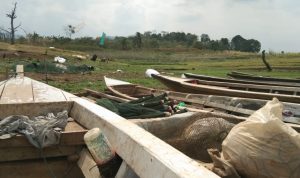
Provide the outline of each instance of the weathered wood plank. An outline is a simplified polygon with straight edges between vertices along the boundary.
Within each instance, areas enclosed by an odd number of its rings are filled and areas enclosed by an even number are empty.
[[[18,78],[13,78],[8,80],[5,85],[2,95],[1,94],[0,104],[5,103],[21,103],[32,102],[34,101],[32,87],[32,80],[28,78],[24,77],[25,78],[20,78],[16,77]]]
[[[99,92],[89,89],[85,89],[86,92],[88,93],[92,96],[94,96],[98,98],[106,98],[116,101],[123,102],[127,102],[131,100],[120,98],[121,97],[117,97],[103,93]]]
[[[72,162],[68,161],[64,156],[63,158],[47,159],[47,164],[42,160],[19,161],[0,163],[0,177],[3,178],[21,178],[19,177],[26,178],[51,178],[55,177],[49,171],[50,168],[52,170],[56,178],[84,178],[84,176],[81,171],[76,164],[76,162]]]
[[[52,102],[32,103],[22,103],[4,104],[0,104],[0,119],[2,119],[8,116],[13,115],[25,115],[30,117],[42,115],[45,115],[51,112],[55,114],[64,110],[67,110],[69,113],[73,103],[64,101],[65,102]]]
[[[71,113],[71,117],[75,118],[80,124],[89,129],[99,127],[108,139],[116,151],[140,177],[148,178],[157,177],[168,177],[172,178],[181,177],[204,177],[209,178],[218,176],[205,168],[193,160],[148,132],[127,120],[95,104],[80,98],[74,98],[74,104]]]
[[[73,99],[71,98],[75,98],[79,97],[68,92],[62,91],[62,92],[65,97],[67,101],[71,101]]]
[[[24,77],[24,69],[23,65],[17,65],[16,68],[16,72],[19,77]]]
[[[1,81],[0,84],[0,103],[1,101],[1,97],[6,84],[6,79],[5,81]]]
[[[38,81],[32,80],[33,94],[35,103],[36,102],[44,102],[61,101],[66,101],[66,99],[62,92],[63,91],[59,89],[48,85]]]
[[[40,159],[44,157],[56,157],[72,155],[77,153],[77,152],[83,146],[58,146],[48,147],[43,149],[43,155],[41,155],[41,150],[36,148],[32,146],[33,147],[14,147],[0,148],[0,162],[11,161],[23,160],[34,159]]]
[[[86,178],[101,178],[101,176],[98,167],[96,163],[87,149],[83,149],[80,154],[80,157],[77,163],[78,167],[80,168],[82,172],[85,177]]]
[[[62,132],[60,140],[60,146],[80,145],[84,145],[85,144],[83,138],[84,134],[88,131],[85,129],[74,121],[75,122],[68,122],[64,132]],[[24,135],[18,135],[8,139],[4,139],[0,141],[0,148],[9,147],[32,147],[32,145],[27,139]]]

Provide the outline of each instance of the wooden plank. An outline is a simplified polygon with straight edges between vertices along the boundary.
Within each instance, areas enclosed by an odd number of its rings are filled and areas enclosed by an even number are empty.
[[[43,149],[43,157],[41,154],[41,150],[32,146],[30,147],[14,147],[0,148],[0,162],[11,161],[21,160],[36,159],[40,159],[44,157],[56,157],[72,155],[77,153],[82,147],[83,146],[56,146],[48,147]]]
[[[172,99],[175,99],[179,101],[194,103],[215,108],[219,108],[227,111],[231,111],[237,113],[239,113],[247,115],[250,115],[255,112],[252,110],[240,108],[227,105],[223,104],[215,103],[217,102],[212,102],[205,100],[193,99],[189,98],[183,98],[179,97],[171,96]],[[186,96],[188,97],[188,95]]]
[[[80,168],[82,172],[85,177],[86,178],[101,178],[101,176],[98,167],[96,163],[87,149],[83,149],[80,154],[80,157],[77,163],[78,167]]]
[[[62,91],[62,92],[65,97],[67,101],[71,101],[73,99],[71,98],[75,98],[79,97],[68,92]]]
[[[20,78],[16,77],[18,78],[13,78],[8,80],[5,85],[5,87],[1,96],[0,104],[5,103],[21,103],[32,102],[34,101],[32,89],[32,83],[31,79],[27,78],[28,77]]]
[[[1,101],[1,97],[6,84],[7,80],[3,81],[1,81],[0,84],[0,103]]]
[[[65,130],[66,131],[62,134],[60,142],[60,145],[83,145],[85,144],[84,139],[83,140],[84,135],[88,130],[84,128],[76,122],[69,122],[66,127]]]
[[[21,178],[19,177],[26,178],[51,178],[55,177],[60,178],[84,178],[84,176],[81,171],[76,164],[76,162],[72,162],[68,161],[65,157],[61,158],[47,159],[47,163],[43,160],[18,161],[10,162],[0,163],[0,177],[3,178]],[[52,170],[52,171],[54,175],[49,171]]]
[[[60,140],[60,146],[82,145],[84,145],[85,144],[83,138],[84,134],[88,131],[74,121],[72,122],[68,122],[64,132],[62,132]],[[32,147],[32,145],[27,139],[24,135],[18,135],[8,139],[4,139],[0,141],[0,148],[9,147]]]
[[[137,174],[138,176],[146,178],[161,177],[171,177],[169,178],[186,177],[190,178],[197,177],[203,177],[207,178],[218,177],[217,175],[202,166],[198,163],[156,137],[133,123],[102,107],[80,98],[74,98],[74,104],[71,113],[71,117],[75,118],[80,124],[89,129],[99,127],[102,131],[118,154],[123,158]]]
[[[97,101],[90,98],[83,96],[84,97],[80,97],[82,98],[93,103],[97,103],[95,102]]]
[[[68,102],[64,101],[66,102],[52,102],[32,103],[22,103],[4,104],[0,104],[0,120],[8,116],[15,115],[25,115],[30,117],[42,115],[45,115],[51,112],[55,114],[64,110],[70,111],[73,103],[72,102]]]
[[[24,77],[24,69],[23,65],[17,65],[16,68],[16,72],[19,78],[20,77]]]
[[[86,89],[84,90],[92,96],[94,96],[98,98],[107,98],[115,101],[122,102],[126,102],[130,101],[130,100],[114,96],[99,92],[89,89]]]
[[[33,94],[35,103],[36,102],[45,102],[62,101],[66,101],[66,99],[64,95],[60,89],[53,87],[38,81],[32,80]]]

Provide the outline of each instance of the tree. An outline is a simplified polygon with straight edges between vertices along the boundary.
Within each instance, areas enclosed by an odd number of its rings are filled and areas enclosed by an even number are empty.
[[[126,38],[125,37],[121,39],[121,45],[123,50],[125,50],[129,49],[128,44],[128,42]]]
[[[71,38],[73,34],[77,33],[76,32],[76,27],[71,25],[67,25],[65,28],[65,32],[68,37]]]
[[[208,34],[202,34],[200,38],[201,38],[201,41],[202,43],[206,43],[210,41],[210,38]]]
[[[231,45],[233,50],[241,51],[246,52],[259,52],[261,48],[261,46],[260,42],[254,39],[247,40],[240,36],[241,35],[236,35],[231,41]]]
[[[252,39],[248,40],[247,40],[244,45],[244,51],[250,52],[254,52],[258,53],[260,51],[261,47],[261,45],[259,41]]]
[[[142,40],[141,33],[137,32],[135,37],[134,38],[133,42],[135,47],[137,48],[141,48],[142,46]]]
[[[230,46],[228,38],[221,38],[220,42],[219,40],[220,45],[219,43],[220,49],[221,50],[229,50],[230,48]]]
[[[245,46],[246,39],[245,39],[241,36],[240,35],[236,35],[236,36],[232,38],[231,43],[232,49],[238,51],[245,51],[243,50],[244,48],[244,44]]]
[[[191,34],[192,33],[187,33],[186,36],[186,42],[188,47],[189,45],[189,47],[193,45],[198,39],[197,35]]]
[[[10,28],[7,28],[10,30],[3,29],[5,28],[0,28],[1,30],[6,32],[6,33],[10,34],[10,43],[13,44],[15,43],[15,33],[17,30],[21,25],[21,23],[17,26],[15,28],[14,24],[14,20],[18,17],[16,15],[17,1],[16,3],[15,1],[14,6],[10,13],[6,14],[6,15],[10,20]]]

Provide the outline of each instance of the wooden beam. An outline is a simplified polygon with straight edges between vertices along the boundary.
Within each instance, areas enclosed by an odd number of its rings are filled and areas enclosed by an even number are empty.
[[[98,98],[107,98],[115,101],[122,102],[127,102],[131,100],[121,98],[119,97],[114,96],[99,92],[89,89],[85,89],[86,93],[87,92],[92,96],[94,96]]]
[[[220,177],[208,170],[195,161],[185,155],[158,138],[131,122],[104,108],[95,104],[80,98],[74,98],[74,104],[71,113],[71,117],[75,118],[80,124],[89,129],[99,127],[102,131],[118,154],[122,157],[139,176],[144,178],[163,177],[177,178],[182,177],[192,178],[195,177],[215,178]]]
[[[36,102],[45,102],[62,101],[66,101],[66,99],[64,95],[60,89],[53,87],[38,81],[32,80],[33,94],[35,103]]]
[[[253,114],[254,112],[253,110],[245,109],[231,106],[223,104],[215,103],[217,102],[212,102],[205,100],[196,99],[188,98],[184,98],[173,96],[172,96],[169,98],[175,99],[179,101],[181,101],[186,102],[199,104],[210,107],[223,109],[224,110],[242,114],[249,115]]]
[[[23,78],[14,78],[7,80],[1,96],[0,103],[18,103],[33,102],[34,100],[33,96],[32,81],[31,79],[25,77]]]
[[[80,168],[85,177],[86,178],[101,178],[101,176],[99,170],[99,169],[96,163],[87,149],[83,149],[80,154],[80,157],[77,163],[78,167]]]
[[[23,65],[18,65],[17,64],[16,69],[17,76],[22,77],[20,78],[24,77],[24,69]]]
[[[3,178],[20,178],[18,177],[27,178],[53,178],[53,176],[49,169],[53,171],[54,176],[57,177],[62,178],[60,177],[69,178],[84,178],[84,176],[76,164],[76,162],[71,162],[66,159],[66,157],[62,157],[62,158],[47,159],[47,163],[40,159],[40,160],[17,161],[10,162],[0,163],[0,177]]]
[[[62,132],[59,145],[62,146],[80,145],[84,145],[85,144],[83,138],[84,134],[88,131],[82,127],[74,121],[72,122],[68,122],[68,124],[67,124],[64,132]],[[17,135],[9,139],[2,139],[0,142],[0,148],[9,147],[32,147],[32,145],[24,135]]]
[[[64,110],[66,110],[70,112],[73,102],[69,102],[63,101],[65,102],[53,102],[29,103],[18,103],[4,104],[0,104],[0,120],[8,116],[15,115],[25,115],[30,117],[42,115],[45,115],[51,112],[55,114]]]
[[[44,157],[55,157],[66,156],[76,154],[78,150],[79,150],[83,147],[81,146],[56,146],[48,147],[43,149],[43,157],[41,154],[41,150],[32,146],[30,147],[14,147],[0,148],[0,162],[12,161],[23,160],[36,159],[40,159]]]

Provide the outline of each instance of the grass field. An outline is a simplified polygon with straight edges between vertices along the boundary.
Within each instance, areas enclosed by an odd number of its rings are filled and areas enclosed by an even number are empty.
[[[267,60],[273,68],[273,72],[267,72],[259,54],[235,52],[231,51],[226,51],[220,52],[191,49],[170,49],[148,50],[137,50],[121,51],[102,49],[96,51],[84,52],[59,49],[50,49],[45,47],[41,47],[24,45],[11,45],[4,43],[0,43],[0,70],[3,79],[6,66],[11,69],[17,64],[28,64],[38,61],[43,62],[44,60],[52,63],[55,56],[61,56],[67,58],[67,65],[80,65],[84,64],[94,66],[96,70],[89,74],[48,74],[49,84],[71,92],[76,92],[80,91],[84,88],[91,88],[97,90],[103,90],[103,75],[143,85],[148,87],[159,88],[165,87],[154,79],[146,78],[144,74],[146,69],[153,68],[168,75],[179,76],[185,72],[225,77],[227,72],[236,71],[245,72],[268,76],[272,76],[286,78],[300,78],[300,53],[273,54],[267,54]],[[85,60],[79,60],[72,56],[76,54],[86,56],[95,54],[100,58],[108,58],[111,60],[107,63],[98,61],[94,62],[89,60],[90,56]],[[46,79],[44,73],[26,73],[27,76],[42,81]],[[115,72],[122,69],[122,73]],[[7,55],[3,59],[3,54]]]

